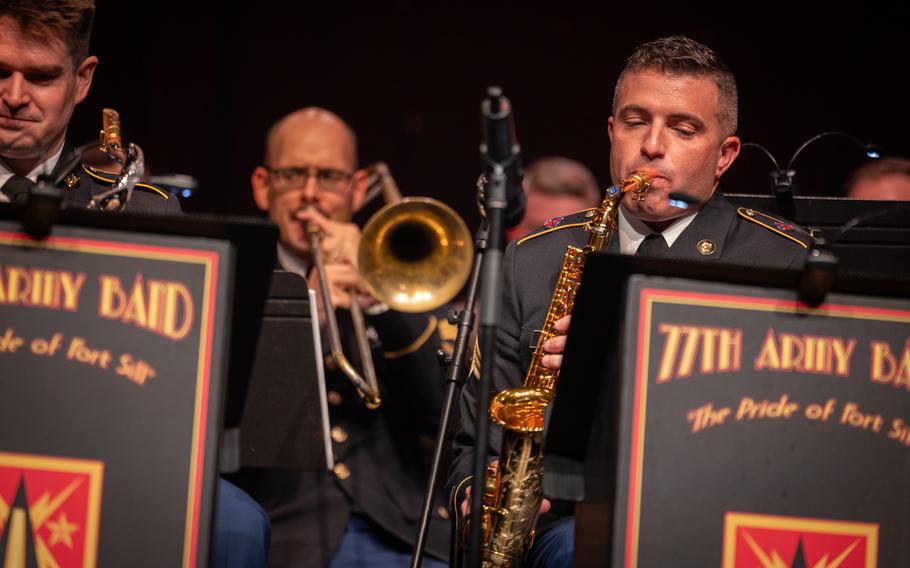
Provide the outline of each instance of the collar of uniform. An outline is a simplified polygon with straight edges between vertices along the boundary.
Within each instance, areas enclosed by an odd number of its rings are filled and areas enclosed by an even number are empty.
[[[310,266],[298,255],[279,242],[277,246],[277,259],[279,263],[284,270],[298,274],[305,279],[307,278]]]
[[[63,144],[57,152],[43,163],[39,164],[25,176],[33,182],[37,182],[38,176],[44,174],[50,175],[58,163],[63,152]],[[15,174],[4,160],[0,157],[0,188]]]
[[[726,238],[737,222],[735,208],[722,196],[719,188],[699,211],[689,228],[679,237],[680,241],[675,248],[677,253],[673,257],[687,260],[716,261],[722,259]],[[713,245],[710,253],[702,252],[700,245],[703,241]]]
[[[642,241],[650,234],[655,232],[641,220],[626,215],[623,207],[620,207],[618,225],[620,241],[620,253],[634,255]],[[679,218],[663,231],[662,234],[667,243],[667,247],[672,247],[677,239],[693,221],[697,215],[697,211]]]

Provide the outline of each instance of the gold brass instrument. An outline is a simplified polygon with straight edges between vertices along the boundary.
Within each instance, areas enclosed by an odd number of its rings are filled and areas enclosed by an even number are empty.
[[[312,256],[317,273],[322,296],[331,356],[338,367],[352,382],[368,408],[373,409],[380,407],[381,400],[362,313],[356,298],[352,297],[350,310],[359,354],[365,377],[360,375],[344,354],[341,343],[337,321],[330,303],[330,289],[325,269],[321,243],[324,235],[314,225],[308,224],[307,230]]]
[[[432,310],[451,300],[461,289],[470,274],[473,254],[472,238],[463,220],[449,207],[434,199],[423,197],[402,197],[386,165],[380,162],[364,169],[371,187],[377,187],[387,202],[364,226],[358,250],[358,270],[373,296],[393,309],[404,312],[418,312]],[[353,383],[369,408],[377,408],[381,401],[361,309],[354,297],[351,304],[351,313],[358,350],[364,369],[362,378],[342,352],[340,337],[334,311],[326,308],[326,326],[333,358],[338,366]],[[317,271],[323,298],[327,301],[330,296],[321,247],[322,234],[312,225],[307,227],[315,267]]]
[[[368,175],[379,181],[387,204],[373,215],[363,228],[358,255],[358,268],[371,294],[397,311],[414,313],[431,310],[448,302],[460,291],[469,276],[473,257],[473,240],[465,224],[455,211],[440,201],[425,197],[402,197],[386,165],[380,162],[365,169]]]
[[[110,157],[122,165],[124,159],[120,120],[119,114],[115,109],[105,108],[102,111],[102,129],[100,133],[100,142],[99,149],[104,152],[108,153]]]
[[[642,200],[654,178],[653,174],[640,170],[608,190],[606,196],[585,228],[589,233],[588,244],[583,248],[568,246],[532,359],[521,388],[507,389],[496,394],[491,401],[489,410],[492,421],[503,428],[499,461],[488,466],[485,477],[483,501],[483,533],[484,537],[483,566],[488,567],[509,567],[521,565],[533,541],[535,526],[543,496],[542,475],[544,415],[547,407],[554,399],[558,371],[544,367],[541,362],[545,353],[543,346],[546,341],[558,333],[555,328],[556,321],[571,313],[587,255],[608,246],[615,228],[619,204],[629,191],[635,200]]]
[[[99,149],[107,153],[111,159],[118,163],[121,168],[117,177],[109,189],[91,199],[87,206],[88,209],[95,209],[103,211],[121,211],[125,210],[132,195],[133,188],[141,179],[145,169],[144,154],[138,145],[130,143],[125,149],[123,145],[119,113],[115,110],[106,107],[102,112],[102,126]]]

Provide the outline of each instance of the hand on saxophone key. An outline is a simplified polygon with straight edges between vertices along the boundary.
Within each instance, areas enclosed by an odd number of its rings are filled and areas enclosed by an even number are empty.
[[[463,517],[467,517],[470,515],[471,501],[471,491],[472,487],[469,485],[465,490],[465,499],[463,499],[460,505],[460,510]],[[548,512],[551,507],[551,503],[547,498],[543,498],[540,507],[540,514]]]
[[[566,337],[571,319],[571,315],[559,319],[554,323],[554,328],[561,333],[552,337],[544,343],[543,348],[548,354],[543,357],[541,362],[545,368],[560,370],[563,358],[562,354],[564,350],[566,342]]]

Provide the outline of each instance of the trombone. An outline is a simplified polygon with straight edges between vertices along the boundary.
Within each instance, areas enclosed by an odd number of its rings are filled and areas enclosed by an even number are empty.
[[[432,310],[448,302],[461,290],[470,273],[473,254],[472,238],[463,220],[450,207],[435,199],[424,197],[403,198],[385,163],[379,162],[365,168],[369,185],[367,201],[381,192],[387,202],[363,227],[358,252],[359,271],[370,293],[381,302],[398,311],[413,313]],[[331,356],[337,365],[352,382],[368,408],[375,409],[381,404],[381,400],[362,313],[356,298],[352,298],[350,311],[363,372],[362,377],[343,353],[335,314],[328,304],[330,294],[321,247],[322,233],[310,224],[307,230],[322,295],[331,352]]]

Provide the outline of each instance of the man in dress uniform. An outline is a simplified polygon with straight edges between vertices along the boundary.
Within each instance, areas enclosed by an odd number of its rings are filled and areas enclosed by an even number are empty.
[[[243,485],[270,513],[272,528],[271,566],[408,566],[429,470],[421,459],[435,435],[444,392],[443,371],[436,357],[444,339],[452,339],[453,328],[436,313],[408,314],[396,312],[368,294],[356,262],[361,230],[350,220],[363,203],[368,184],[365,172],[358,169],[355,133],[338,116],[322,108],[305,108],[285,116],[268,132],[264,164],[254,170],[251,180],[255,202],[280,228],[278,259],[283,269],[301,274],[317,292],[320,320],[325,302],[336,311],[345,353],[360,370],[348,308],[354,300],[363,308],[383,403],[373,411],[364,405],[350,381],[326,358],[327,383],[334,471],[265,470],[249,472]],[[434,508],[424,566],[442,566],[447,553],[448,515],[441,497]],[[313,224],[323,233],[322,250],[332,298],[322,298],[305,225]]]
[[[95,7],[93,0],[38,1],[34,0],[0,0],[0,201],[24,201],[40,174],[64,178],[63,207],[85,208],[93,197],[109,189],[117,176],[80,164],[68,172],[73,149],[66,139],[66,130],[75,106],[87,97],[98,58],[87,53]],[[264,566],[267,556],[269,527],[266,514],[249,496],[223,480],[219,480],[215,527],[213,566]],[[137,184],[127,208],[131,213],[180,214],[178,199],[148,184]]]
[[[712,50],[686,37],[674,36],[643,44],[634,51],[617,82],[608,132],[611,140],[610,166],[614,184],[643,169],[656,176],[643,202],[624,198],[608,252],[740,265],[787,268],[803,264],[812,237],[791,223],[748,209],[733,207],[717,190],[719,180],[740,153],[740,139],[736,137],[737,97],[735,78]],[[588,239],[583,227],[593,210],[562,218],[551,219],[541,229],[509,245],[504,256],[504,307],[497,340],[496,372],[492,378],[492,392],[520,386],[534,347],[531,343],[533,332],[541,327],[567,245],[584,246]],[[541,520],[531,555],[532,566],[571,566],[574,545],[574,523],[570,505],[544,500]],[[469,509],[465,492],[472,469],[476,382],[465,388],[461,404],[461,427],[455,438],[456,454],[450,480],[462,515]],[[560,368],[565,334],[548,340],[543,364],[552,368]],[[488,451],[494,457],[500,445],[500,431],[493,427]],[[670,203],[670,194],[682,194],[693,204],[686,209]],[[567,331],[570,317],[558,321],[557,329]]]
[[[96,170],[81,164],[70,166],[73,149],[66,138],[66,129],[75,106],[87,97],[98,59],[87,52],[95,5],[90,0],[66,2],[11,2],[4,0],[0,5],[0,124],[0,199],[11,200],[22,199],[40,175],[63,178],[66,189],[63,200],[64,206],[84,208],[92,198],[110,187],[117,175]],[[180,213],[178,200],[150,185],[138,184],[128,207],[129,211],[144,213]]]

